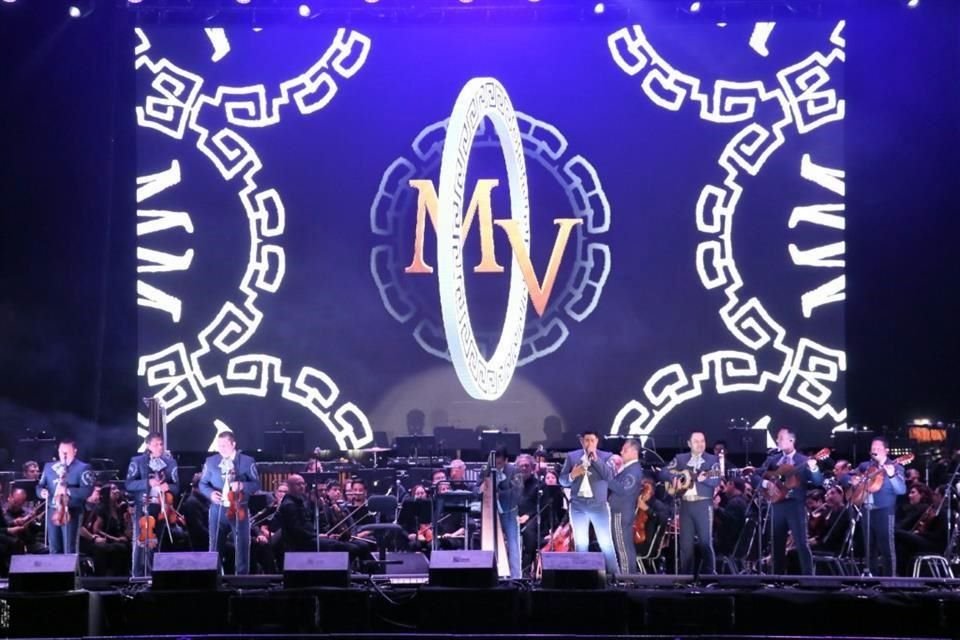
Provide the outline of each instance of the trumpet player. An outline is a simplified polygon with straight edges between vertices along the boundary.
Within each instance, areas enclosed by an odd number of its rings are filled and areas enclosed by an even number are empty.
[[[589,544],[589,529],[592,524],[599,545],[604,556],[608,575],[616,576],[619,572],[611,531],[611,517],[608,501],[608,484],[613,478],[613,469],[609,452],[598,451],[599,437],[596,431],[585,431],[581,437],[582,449],[568,453],[559,477],[560,484],[571,489],[570,510],[570,519],[573,531],[575,548],[579,551],[587,551]]]

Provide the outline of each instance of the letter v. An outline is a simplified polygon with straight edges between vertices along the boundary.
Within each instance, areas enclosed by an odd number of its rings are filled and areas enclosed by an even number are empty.
[[[553,220],[559,227],[549,262],[541,284],[536,276],[528,250],[524,243],[516,220],[510,219],[493,221],[504,230],[507,234],[513,253],[528,288],[531,302],[537,314],[542,317],[545,312],[571,231],[575,226],[582,224],[583,220],[574,218]]]

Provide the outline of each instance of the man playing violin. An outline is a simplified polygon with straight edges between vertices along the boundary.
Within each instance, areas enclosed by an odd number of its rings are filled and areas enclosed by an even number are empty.
[[[889,450],[886,439],[879,437],[871,440],[870,459],[857,466],[858,475],[849,475],[840,481],[855,486],[859,485],[865,474],[873,475],[878,481],[879,487],[874,493],[871,486],[868,490],[864,504],[866,521],[861,529],[864,540],[864,548],[870,550],[867,562],[872,574],[878,576],[891,576],[896,574],[896,556],[894,542],[894,526],[895,508],[897,497],[906,493],[905,468],[888,457]]]
[[[260,481],[255,462],[252,457],[239,452],[234,434],[227,430],[218,435],[215,444],[218,453],[206,459],[200,483],[200,490],[211,502],[208,516],[209,530],[209,550],[223,552],[228,534],[233,533],[235,552],[235,574],[249,574],[250,542],[250,532],[248,505],[248,497],[260,491]]]
[[[766,490],[778,480],[771,478],[771,474],[787,474],[783,484],[788,488],[782,500],[771,502],[770,515],[773,528],[773,573],[779,575],[786,573],[786,548],[788,533],[793,537],[802,575],[813,575],[813,559],[808,540],[808,527],[806,507],[806,490],[810,485],[822,486],[823,476],[816,459],[808,457],[796,450],[796,435],[789,427],[782,427],[777,433],[776,442],[778,451],[769,456],[754,476],[753,485]]]
[[[134,508],[133,525],[133,576],[140,577],[149,575],[152,569],[153,551],[162,549],[166,539],[168,544],[173,540],[167,515],[173,513],[173,501],[179,492],[177,461],[165,451],[165,444],[162,434],[152,431],[146,436],[144,453],[131,458],[126,475],[125,486],[133,501]],[[159,525],[162,510],[168,531],[162,537]],[[140,529],[147,528],[149,517],[156,528],[150,533]]]
[[[46,516],[47,536],[47,545],[51,554],[70,554],[77,553],[79,531],[82,520],[85,502],[93,490],[95,475],[88,464],[77,459],[77,447],[74,438],[62,438],[58,446],[58,461],[46,463],[37,487],[39,496],[47,502]]]

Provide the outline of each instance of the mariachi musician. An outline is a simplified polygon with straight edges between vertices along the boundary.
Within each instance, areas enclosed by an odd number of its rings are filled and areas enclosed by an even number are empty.
[[[608,500],[611,512],[611,529],[615,548],[622,574],[632,574],[638,571],[633,533],[633,527],[639,499],[643,485],[643,471],[639,461],[641,447],[640,442],[634,439],[628,439],[623,443],[620,454],[624,464],[608,484],[609,492]]]
[[[713,542],[713,502],[714,492],[719,483],[719,457],[706,452],[706,439],[703,431],[692,431],[688,440],[689,453],[678,453],[659,474],[661,480],[676,483],[686,474],[689,479],[689,485],[679,498],[679,511],[678,520],[679,532],[680,572],[693,573],[701,571],[711,574],[716,572]],[[704,552],[699,567],[695,567],[697,547]]]
[[[78,459],[76,441],[72,438],[62,438],[58,445],[58,461],[46,463],[37,487],[41,498],[47,500],[46,518],[47,536],[47,545],[51,554],[72,554],[77,552],[79,531],[83,516],[85,502],[93,490],[95,475],[88,464]]]
[[[178,466],[176,460],[166,451],[163,435],[158,432],[149,432],[145,439],[145,452],[131,458],[128,467],[125,486],[133,501],[134,508],[133,521],[133,576],[142,577],[151,573],[153,551],[163,549],[165,538],[171,547],[173,542],[170,519],[165,517],[165,535],[161,535],[159,524],[149,536],[147,531],[141,531],[141,520],[146,529],[150,517],[154,519],[149,523],[160,523],[161,511],[165,516],[173,511],[172,504],[179,491]]]
[[[223,552],[228,535],[232,532],[235,546],[235,574],[249,574],[250,542],[250,515],[248,511],[248,497],[260,491],[260,481],[255,462],[252,457],[239,452],[234,434],[225,430],[217,436],[215,443],[218,453],[206,459],[200,483],[200,490],[211,502],[208,515],[209,533],[209,550]]]
[[[754,476],[754,487],[768,488],[774,480],[764,478],[764,474],[773,474],[780,470],[788,469],[796,476],[794,486],[786,492],[784,499],[771,504],[770,511],[773,529],[773,574],[784,574],[786,570],[786,549],[788,533],[792,535],[797,552],[802,574],[813,575],[813,559],[808,540],[808,527],[806,505],[806,493],[808,485],[822,485],[823,476],[817,465],[816,459],[808,457],[797,451],[795,446],[796,436],[791,429],[784,427],[778,430],[776,441],[778,451],[769,456]]]

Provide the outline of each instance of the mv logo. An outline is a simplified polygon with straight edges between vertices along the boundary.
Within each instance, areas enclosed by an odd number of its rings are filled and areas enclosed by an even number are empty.
[[[410,180],[409,184],[418,192],[414,253],[413,259],[404,271],[409,274],[433,274],[435,269],[424,260],[424,237],[428,218],[437,234],[437,276],[445,337],[458,378],[468,394],[477,399],[495,400],[504,393],[514,373],[523,339],[528,299],[539,317],[545,313],[572,229],[583,222],[577,218],[554,219],[557,230],[551,255],[542,279],[538,278],[531,261],[528,187],[523,145],[515,111],[503,86],[493,78],[475,78],[468,82],[457,98],[448,126],[442,152],[438,192],[430,180]],[[503,328],[495,351],[489,360],[480,352],[471,322],[465,285],[463,246],[475,222],[479,227],[481,258],[474,273],[503,273],[506,269],[496,260],[494,224],[504,231],[512,251],[508,299]],[[488,118],[496,130],[504,157],[509,185],[510,218],[494,220],[491,202],[492,190],[499,185],[499,180],[483,179],[478,181],[464,216],[465,180],[470,152],[478,128],[483,118]]]

